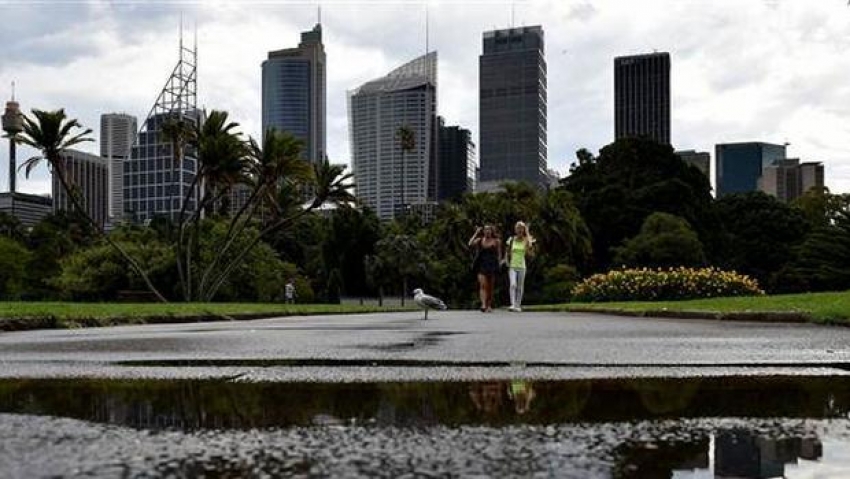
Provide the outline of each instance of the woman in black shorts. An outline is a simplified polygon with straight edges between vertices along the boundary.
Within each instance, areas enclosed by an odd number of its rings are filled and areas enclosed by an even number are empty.
[[[493,293],[496,276],[499,270],[500,262],[500,258],[502,258],[502,245],[492,226],[487,225],[483,227],[478,227],[469,242],[469,247],[477,249],[476,269],[479,285],[479,292],[482,312],[491,312],[493,304]]]

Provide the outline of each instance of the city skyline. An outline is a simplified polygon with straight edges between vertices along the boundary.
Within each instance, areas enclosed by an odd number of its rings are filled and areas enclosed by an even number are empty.
[[[672,117],[675,148],[714,151],[714,144],[753,141],[790,144],[788,155],[825,163],[827,183],[834,191],[850,191],[850,140],[848,136],[850,92],[842,77],[850,64],[843,32],[850,28],[850,10],[843,1],[827,1],[814,5],[799,0],[701,3],[695,2],[646,1],[638,8],[625,2],[604,1],[516,2],[516,26],[541,24],[547,32],[547,59],[549,74],[549,166],[564,173],[579,147],[595,151],[613,139],[613,57],[650,51],[670,51],[672,59]],[[117,2],[50,6],[55,18],[69,22],[38,22],[47,5],[9,4],[0,7],[12,26],[0,35],[10,48],[0,67],[0,96],[11,95],[2,87],[17,79],[18,97],[24,110],[61,108],[95,131],[101,114],[119,110],[143,118],[173,61],[181,9],[188,25],[197,19],[199,44],[199,106],[228,110],[247,134],[260,137],[260,63],[268,52],[292,43],[317,20],[315,3],[233,4],[208,7],[198,4],[146,5]],[[332,162],[350,162],[344,92],[425,51],[424,2],[327,3],[321,12],[328,58],[328,152]],[[461,5],[430,1],[430,48],[440,52],[440,112],[450,124],[469,125],[478,143],[478,99],[468,91],[478,89],[477,61],[482,31],[510,26],[510,2],[471,2]],[[30,181],[19,176],[20,191],[48,193],[49,179],[43,166]],[[96,88],[95,82],[121,84],[121,89]],[[7,172],[0,170],[0,190],[8,186]],[[362,21],[354,25],[348,21],[355,12]],[[380,24],[384,35],[369,34]],[[0,161],[7,162],[7,151],[1,151]],[[230,40],[238,33],[239,45]]]

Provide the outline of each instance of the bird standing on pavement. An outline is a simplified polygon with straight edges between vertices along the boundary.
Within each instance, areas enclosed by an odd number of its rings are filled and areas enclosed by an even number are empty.
[[[435,297],[425,294],[422,289],[416,289],[413,291],[414,295],[414,303],[425,311],[425,315],[423,320],[427,320],[428,316],[428,311],[431,309],[442,310],[446,310],[447,308],[446,304],[441,300]]]

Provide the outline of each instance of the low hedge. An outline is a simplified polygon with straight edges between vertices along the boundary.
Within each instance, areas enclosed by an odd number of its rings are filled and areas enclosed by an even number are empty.
[[[681,268],[655,269],[648,268],[612,270],[607,273],[593,275],[577,285],[572,292],[572,300],[578,302],[645,301],[698,299],[703,298],[765,295],[764,291],[760,289],[756,281],[744,275],[712,268]]]

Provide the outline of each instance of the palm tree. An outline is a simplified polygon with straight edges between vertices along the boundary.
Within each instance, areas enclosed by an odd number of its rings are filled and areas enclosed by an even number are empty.
[[[290,135],[269,130],[266,134],[262,150],[253,139],[250,143],[252,165],[254,170],[255,192],[259,191],[267,198],[273,198],[276,186],[289,183],[297,187],[292,190],[297,195],[302,188],[309,186],[317,196],[307,205],[299,208],[288,214],[277,203],[276,210],[280,214],[260,231],[258,235],[246,247],[236,254],[227,254],[232,241],[217,252],[216,264],[220,265],[217,272],[209,282],[204,282],[204,292],[201,299],[211,300],[233,269],[237,267],[254,247],[262,240],[283,227],[291,225],[300,218],[327,202],[350,203],[355,199],[350,192],[355,185],[350,181],[351,175],[345,173],[345,166],[331,165],[327,160],[311,168],[309,164],[300,159],[301,142]],[[242,230],[233,231],[233,235],[238,235]],[[212,274],[212,269],[208,267],[208,273]]]
[[[397,133],[402,154],[401,183],[401,205],[402,213],[406,215],[406,200],[405,193],[406,171],[405,153],[413,151],[416,147],[415,132],[408,126],[402,126],[397,131]]]
[[[143,280],[149,289],[162,303],[167,301],[153,284],[143,269],[122,247],[111,239],[88,213],[83,204],[79,191],[68,176],[67,166],[62,153],[71,147],[93,140],[90,136],[92,129],[84,129],[77,119],[68,119],[63,109],[48,111],[32,109],[34,119],[24,114],[23,133],[14,136],[15,141],[40,151],[40,155],[31,157],[21,165],[27,178],[34,168],[43,161],[47,162],[52,173],[58,180],[62,189],[68,197],[72,206],[105,240],[109,245],[118,251],[131,267]],[[83,128],[83,132],[75,131]]]

